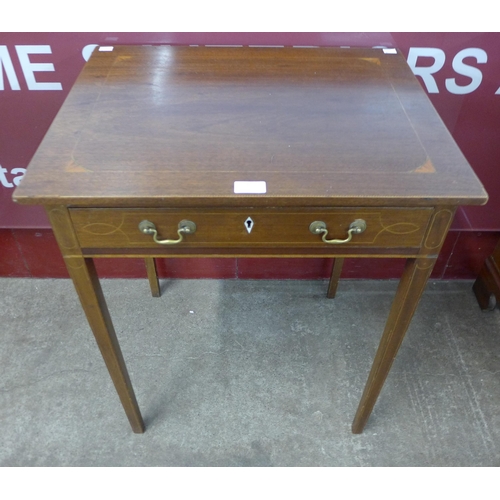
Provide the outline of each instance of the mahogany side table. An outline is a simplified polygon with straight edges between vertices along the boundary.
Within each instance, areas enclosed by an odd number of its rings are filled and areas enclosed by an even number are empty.
[[[407,261],[351,430],[361,433],[378,397],[434,265],[458,205],[486,203],[487,194],[437,114],[403,57],[396,50],[327,48],[244,48],[149,46],[117,46],[112,50],[96,50],[82,71],[46,135],[13,197],[19,203],[44,205],[91,328],[134,432],[144,432],[144,425],[94,266],[93,258],[145,258],[153,295],[160,294],[153,259],[173,257],[327,257],[336,259],[327,296],[333,297],[344,257],[398,257]]]

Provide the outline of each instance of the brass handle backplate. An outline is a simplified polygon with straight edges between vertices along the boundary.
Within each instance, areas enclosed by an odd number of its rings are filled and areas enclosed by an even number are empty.
[[[327,233],[328,235],[328,230],[325,222],[321,221],[315,221],[310,224],[309,229],[311,233],[316,234],[322,234],[322,241],[329,244],[341,244],[350,242],[354,234],[359,234],[365,231],[367,226],[365,221],[362,219],[356,219],[349,225],[348,235],[346,239],[326,239]]]
[[[139,223],[139,229],[142,233],[154,236],[153,239],[157,244],[164,245],[171,245],[180,243],[183,239],[183,234],[192,234],[196,232],[196,225],[194,222],[187,220],[181,220],[178,225],[177,233],[179,237],[175,240],[166,239],[162,240],[159,239],[155,224],[147,220],[144,220]]]

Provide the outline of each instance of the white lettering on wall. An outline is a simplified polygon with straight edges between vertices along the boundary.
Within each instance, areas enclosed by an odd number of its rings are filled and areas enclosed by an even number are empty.
[[[13,178],[13,182],[15,186],[18,186],[20,183],[26,172],[26,168],[15,168],[11,170],[11,174],[13,175],[20,174]]]
[[[55,71],[53,63],[32,63],[29,58],[29,54],[50,54],[52,53],[50,45],[16,45],[16,50],[25,78],[29,90],[62,90],[62,85],[58,82],[37,82],[35,78],[35,72],[50,72]]]
[[[29,90],[62,90],[62,84],[59,82],[38,82],[35,73],[44,72],[55,72],[54,64],[47,62],[41,62],[35,63],[30,60],[30,54],[53,54],[50,45],[16,45],[15,47],[18,59],[21,66],[25,81]],[[4,71],[10,86],[11,90],[21,90],[8,48],[5,45],[0,47],[0,91],[5,89],[3,75]]]
[[[82,56],[86,62],[87,61],[88,61],[95,48],[99,45],[96,44],[88,44],[90,45],[86,45],[82,50]]]
[[[438,48],[416,47],[409,48],[407,62],[415,75],[421,77],[428,93],[439,93],[439,89],[433,75],[443,68],[446,58],[444,51]],[[458,85],[455,78],[447,78],[445,81],[445,87],[450,93],[459,95],[468,94],[474,91],[480,86],[483,76],[481,70],[464,62],[465,58],[474,58],[478,64],[483,64],[487,62],[487,54],[483,49],[475,48],[467,48],[458,52],[454,57],[452,63],[453,69],[456,73],[470,78],[472,80],[466,85]],[[418,65],[419,58],[429,58],[433,60],[430,65]]]
[[[5,168],[0,166],[0,184],[4,187],[9,188],[13,188],[19,185],[23,177],[26,172],[26,168],[13,168],[10,172]],[[14,176],[10,182],[8,177]]]
[[[4,70],[12,90],[20,90],[20,86],[10,57],[8,50],[6,46],[0,46],[0,90],[4,90],[4,83],[3,76]]]
[[[468,85],[460,86],[456,84],[456,78],[449,78],[445,80],[445,84],[448,91],[454,94],[467,94],[472,92],[478,88],[482,81],[483,74],[479,69],[464,63],[463,60],[468,57],[476,58],[477,63],[483,64],[487,62],[487,55],[484,50],[477,48],[466,48],[457,53],[452,62],[452,66],[456,73],[469,77],[471,81]]]
[[[440,93],[434,77],[432,75],[438,72],[444,65],[446,56],[443,50],[436,48],[413,47],[409,49],[407,62],[415,75],[421,77],[426,87],[428,93]],[[435,61],[429,66],[417,66],[417,64],[419,57],[431,58]]]

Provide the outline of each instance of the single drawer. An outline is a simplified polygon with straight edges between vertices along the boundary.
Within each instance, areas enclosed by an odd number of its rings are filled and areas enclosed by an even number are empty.
[[[325,239],[347,240],[349,227],[354,220],[361,219],[366,222],[366,228],[361,234],[353,234],[351,240],[341,245],[354,247],[415,248],[420,246],[433,210],[429,208],[389,208],[281,209],[277,208],[259,209],[248,208],[228,209],[91,209],[73,208],[70,212],[75,230],[82,248],[154,248],[159,246],[151,234],[145,234],[139,230],[140,221],[149,221],[154,224],[158,240],[179,240],[178,223],[184,220],[195,222],[196,232],[182,235],[182,240],[174,245],[187,248],[288,247],[304,248],[332,246],[322,240],[323,233],[314,235],[310,230],[311,222],[324,221],[327,231]]]

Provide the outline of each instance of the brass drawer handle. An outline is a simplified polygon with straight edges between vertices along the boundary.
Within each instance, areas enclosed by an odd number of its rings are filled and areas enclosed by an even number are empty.
[[[328,231],[325,222],[321,221],[315,221],[310,224],[309,229],[311,233],[316,234],[322,234],[322,241],[329,244],[341,244],[350,242],[354,234],[359,234],[365,231],[367,226],[365,221],[362,219],[357,219],[350,224],[348,232],[348,236],[345,240],[335,239],[327,240],[326,238]]]
[[[163,240],[158,239],[158,233],[155,224],[147,220],[143,220],[139,225],[139,229],[143,234],[153,235],[153,240],[157,243],[163,245],[171,245],[180,243],[183,239],[183,234],[191,234],[195,233],[196,229],[196,225],[194,222],[187,220],[181,220],[178,225],[178,229],[177,231],[179,238],[175,240],[171,240],[167,239]]]

